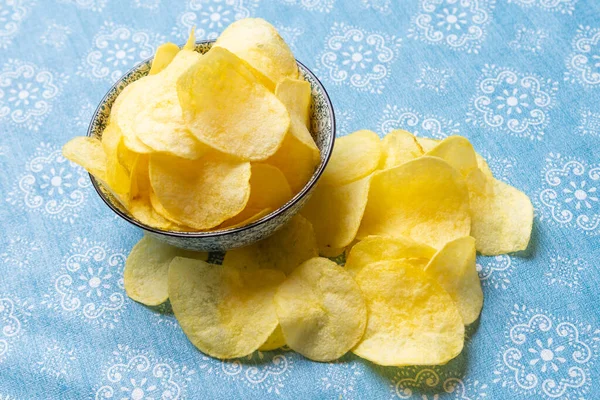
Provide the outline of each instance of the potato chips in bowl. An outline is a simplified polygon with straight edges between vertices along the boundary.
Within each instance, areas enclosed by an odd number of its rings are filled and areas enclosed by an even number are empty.
[[[108,91],[95,112],[88,131],[88,138],[77,138],[67,144],[63,151],[66,157],[84,166],[90,172],[93,185],[104,202],[118,215],[153,236],[172,245],[192,250],[221,251],[250,244],[267,236],[279,228],[301,209],[313,190],[330,157],[335,136],[335,120],[332,104],[323,86],[309,69],[294,59],[294,69],[282,62],[288,75],[277,76],[280,70],[253,68],[265,60],[253,60],[225,30],[223,39],[193,42],[193,34],[182,49],[170,43],[160,46],[155,56],[139,64],[127,73]],[[101,167],[93,168],[94,152],[100,158],[112,151],[116,156],[102,158]],[[250,19],[238,28],[241,33],[246,33]],[[254,19],[260,25],[267,22]]]

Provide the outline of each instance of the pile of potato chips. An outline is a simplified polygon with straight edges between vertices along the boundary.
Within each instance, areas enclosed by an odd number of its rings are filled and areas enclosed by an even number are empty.
[[[391,131],[382,141],[375,133],[362,130],[338,140],[330,162],[310,203],[283,228],[267,239],[226,253],[221,266],[207,263],[208,254],[182,251],[145,236],[132,250],[125,267],[125,289],[132,299],[148,305],[156,305],[169,300],[181,327],[192,343],[205,354],[222,359],[242,357],[258,350],[272,350],[285,345],[312,360],[329,361],[339,358],[349,351],[376,364],[393,366],[445,364],[463,350],[466,326],[477,320],[483,305],[483,294],[476,268],[476,251],[488,255],[525,250],[529,241],[533,216],[531,203],[525,194],[493,177],[484,159],[476,153],[466,138],[454,136],[441,141],[418,138],[403,130]],[[342,266],[318,254],[326,257],[345,254],[346,264]]]
[[[210,50],[205,55],[194,51],[195,41],[193,31],[183,49],[169,42],[157,49],[149,74],[125,87],[113,104],[109,120],[101,139],[78,137],[65,144],[62,151],[65,157],[83,166],[109,189],[134,218],[146,225],[164,230],[185,231],[202,231],[226,229],[245,225],[266,215],[282,206],[305,186],[320,160],[320,153],[310,133],[311,87],[300,75],[292,52],[272,25],[263,20],[250,18],[234,22],[224,31]]]

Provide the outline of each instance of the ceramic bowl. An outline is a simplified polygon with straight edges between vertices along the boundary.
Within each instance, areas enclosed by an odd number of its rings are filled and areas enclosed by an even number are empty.
[[[313,73],[301,63],[297,62],[301,74],[312,86],[312,106],[311,133],[321,153],[321,160],[312,177],[301,191],[280,208],[252,223],[238,228],[207,232],[185,232],[161,230],[144,224],[138,221],[129,214],[103,185],[90,175],[94,187],[101,198],[111,210],[130,223],[144,230],[147,234],[174,246],[197,251],[223,251],[247,245],[267,237],[280,228],[301,209],[311,195],[319,178],[327,164],[332,152],[335,138],[335,120],[333,107],[325,88]],[[88,130],[87,136],[100,138],[108,120],[113,102],[122,90],[130,83],[148,74],[153,58],[149,58],[134,67],[118,80],[101,101],[94,114]],[[197,41],[196,50],[203,54],[210,49],[214,41]]]

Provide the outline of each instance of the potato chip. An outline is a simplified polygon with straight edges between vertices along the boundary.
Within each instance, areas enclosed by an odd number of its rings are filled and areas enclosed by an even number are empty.
[[[431,277],[422,270],[400,260],[375,262],[366,266],[355,277],[366,301],[368,317],[367,326],[363,338],[353,350],[356,355],[380,365],[389,366],[424,365],[437,365],[444,364],[458,355],[462,350],[464,343],[464,325],[456,305],[448,293]]]
[[[160,72],[166,68],[171,62],[180,50],[179,46],[173,43],[168,42],[163,44],[158,47],[155,53],[151,67],[148,75],[154,75]]]
[[[130,174],[134,164],[139,154],[130,150],[125,144],[123,135],[121,133],[121,138],[118,144],[117,149],[117,159],[120,164],[124,167],[129,174]]]
[[[389,169],[421,156],[425,153],[414,135],[404,130],[399,129],[388,133],[382,140],[382,153],[380,161],[379,168],[384,169]]]
[[[217,227],[212,229],[213,230],[233,229],[247,225],[256,221],[271,213],[273,210],[272,208],[258,209],[254,209],[246,207],[244,210],[237,215],[225,221]]]
[[[346,249],[345,247],[337,248],[329,248],[325,247],[319,249],[319,255],[323,257],[330,258],[334,258],[338,257],[344,253]]]
[[[419,137],[416,137],[417,141],[422,148],[424,152],[426,152],[432,149],[438,145],[440,141],[440,140],[436,139]]]
[[[469,208],[469,195],[465,181],[459,173],[445,161],[436,157],[423,156],[396,167],[375,173],[371,181],[369,197],[361,225],[357,237],[363,238],[369,235],[407,236],[436,248],[440,248],[450,240],[469,235],[471,227],[471,220]]]
[[[111,109],[110,120],[111,124],[115,124],[119,129],[123,136],[123,142],[126,148],[133,152],[140,154],[148,154],[152,152],[152,149],[143,143],[135,134],[131,126],[132,122],[131,116],[135,114],[136,110],[140,109],[145,98],[138,93],[144,91],[145,82],[155,78],[148,76],[139,79],[131,83],[123,89],[116,99]]]
[[[317,361],[332,361],[342,356],[356,345],[364,334],[367,318],[367,310],[358,285],[344,269],[326,258],[314,258],[304,262],[292,272],[278,288],[274,298],[277,314],[287,346],[310,359]]]
[[[195,26],[192,26],[187,40],[183,48],[183,50],[187,50],[194,51],[195,49]]]
[[[87,137],[75,137],[65,144],[62,149],[62,155],[69,160],[81,166],[87,171],[95,177],[103,181],[107,181],[107,159],[101,143],[98,139]]]
[[[512,252],[521,251],[527,249],[530,239],[533,221],[533,207],[529,198],[526,194],[511,186],[496,179],[487,177],[481,170],[477,169],[471,173],[467,179],[469,190],[471,214],[472,216],[471,235],[475,238],[477,251],[484,255],[497,255]]]
[[[134,162],[130,175],[130,179],[129,200],[141,198],[147,199],[149,204],[149,198],[151,190],[149,174],[149,157],[146,155],[139,155]]]
[[[259,347],[258,351],[269,351],[277,349],[282,347],[286,344],[280,324],[277,327],[269,337],[264,344]]]
[[[132,131],[132,135],[156,152],[162,152],[188,159],[197,159],[208,151],[209,147],[197,139],[188,129],[183,119],[182,110],[178,97],[176,82],[181,75],[201,58],[199,53],[188,50],[181,50],[164,70],[146,80],[144,86],[129,95],[124,102],[123,107],[129,106],[130,102],[136,101],[130,108],[129,113],[119,119],[122,126],[129,127]],[[139,99],[133,99],[137,95]]]
[[[149,195],[149,200],[152,207],[156,212],[157,213],[164,218],[174,223],[180,225],[184,225],[179,221],[178,221],[171,215],[168,212],[160,202],[156,196],[156,195],[153,190],[150,190]]]
[[[302,215],[311,222],[316,235],[318,247],[321,254],[328,254],[331,249],[342,248],[350,244],[354,239],[359,228],[367,202],[371,175],[356,181],[340,186],[318,185],[310,199],[301,211]]]
[[[276,84],[285,78],[297,79],[298,75],[298,68],[293,53],[274,27],[262,18],[246,18],[234,22],[225,29],[218,38],[213,46],[224,48],[245,61],[253,68],[272,82],[270,86],[272,91]]]
[[[177,256],[202,260],[207,260],[209,254],[202,252],[193,252],[176,248],[149,236],[144,236],[132,249],[126,261],[124,272],[124,287],[126,292],[129,297],[136,301],[149,306],[155,306],[164,303],[168,298],[168,271],[170,262]]]
[[[171,231],[188,231],[191,229],[179,225],[165,218],[156,212],[156,210],[152,207],[148,197],[138,197],[138,198],[131,200],[127,204],[127,208],[130,214],[138,221],[143,224],[154,228]]]
[[[308,129],[310,126],[310,115],[312,99],[311,94],[311,84],[305,80],[285,78],[277,84],[275,91],[276,96],[278,97],[287,108],[290,114],[296,116]]]
[[[246,205],[250,194],[250,186],[249,182],[251,173],[250,163],[239,161],[218,153],[212,152],[197,160],[188,160],[155,154],[150,157],[149,169],[150,181],[157,198],[167,212],[175,219],[190,227],[201,230],[212,228],[242,211]]]
[[[291,273],[295,268],[303,262],[318,255],[316,240],[312,226],[309,221],[297,214],[282,228],[269,237],[246,247],[230,250],[225,254],[223,265],[247,270],[266,269],[273,269],[282,271],[287,274]]]
[[[294,116],[291,119],[290,130],[286,134],[281,146],[274,155],[267,159],[265,163],[275,166],[283,172],[291,188],[293,193],[298,193],[303,188],[313,175],[320,160],[320,152],[308,130],[299,119]]]
[[[442,158],[455,168],[465,177],[478,166],[477,162],[476,153],[470,142],[465,138],[461,136],[450,136],[437,144],[435,147],[425,153],[425,155]]]
[[[369,264],[380,261],[387,260],[403,259],[414,265],[420,265],[424,268],[437,251],[435,249],[425,244],[419,243],[407,237],[400,236],[396,237],[374,236],[368,236],[352,247],[348,254],[345,267],[350,273],[354,275],[358,274],[363,267]]]
[[[381,141],[376,133],[368,130],[360,130],[343,137],[336,139],[335,145],[329,162],[321,177],[321,184],[328,185],[343,185],[360,179],[372,173],[378,166],[380,160],[382,149]]]
[[[249,271],[208,264],[202,261],[176,257],[171,263],[168,275],[168,294],[175,315],[182,329],[190,341],[203,352],[213,357],[227,359],[245,356],[253,352],[263,345],[278,325],[273,298],[276,289],[285,278],[284,274],[280,271],[264,269]]]
[[[275,153],[280,146],[290,125],[289,113],[279,99],[259,82],[238,57],[221,47],[214,47],[205,54],[177,80],[177,90],[185,121],[190,131],[201,141],[218,150],[246,160],[257,161],[264,160]]]
[[[434,278],[448,293],[456,303],[460,314],[465,325],[469,325],[477,319],[481,311],[483,304],[483,294],[478,274],[476,268],[476,260],[475,239],[469,236],[454,240],[448,243],[434,255],[430,262],[425,268],[425,272]]]
[[[277,168],[271,165],[254,163],[251,167],[250,188],[250,196],[246,207],[257,211],[266,208],[277,209],[291,199],[292,195],[291,189],[283,173]]]
[[[120,195],[127,196],[130,186],[130,178],[129,173],[125,167],[119,162],[118,155],[118,148],[122,141],[122,136],[118,128],[113,124],[109,124],[103,131],[101,142],[107,158],[106,165],[106,183],[110,186],[112,190]]]
[[[476,153],[476,158],[478,167],[485,176],[489,179],[494,179],[493,173],[492,172],[486,160],[478,153]]]

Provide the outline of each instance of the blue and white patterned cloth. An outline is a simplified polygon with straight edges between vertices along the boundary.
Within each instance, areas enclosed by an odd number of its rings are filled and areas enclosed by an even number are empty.
[[[600,3],[594,0],[190,0],[0,0],[0,399],[221,399],[244,398],[275,399],[600,399],[600,51]],[[478,257],[478,268],[486,299],[480,321],[470,330],[464,352],[445,367],[382,368],[350,355],[336,363],[314,363],[290,351],[258,352],[244,359],[225,362],[205,357],[192,346],[165,307],[151,310],[125,297],[122,276],[125,256],[142,234],[113,215],[97,197],[84,170],[61,158],[60,146],[73,136],[84,135],[93,110],[112,83],[135,63],[151,55],[163,41],[183,42],[190,27],[196,24],[198,38],[213,38],[234,19],[262,16],[277,26],[300,60],[318,75],[333,97],[340,136],[362,127],[383,134],[398,127],[437,139],[458,133],[469,138],[488,161],[496,176],[525,191],[534,202],[536,214],[530,251],[523,256]]]

